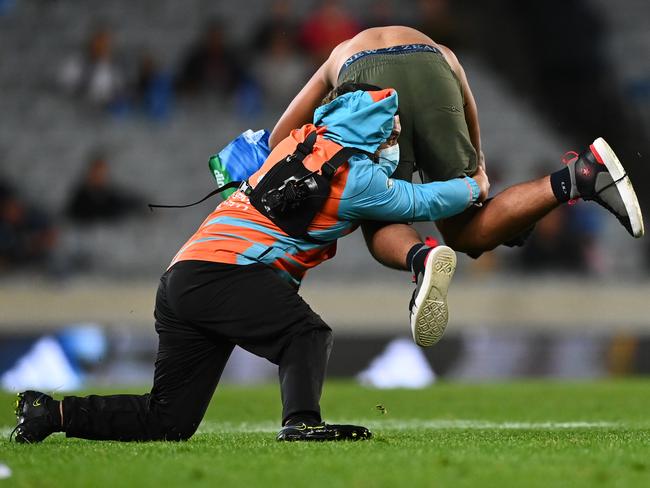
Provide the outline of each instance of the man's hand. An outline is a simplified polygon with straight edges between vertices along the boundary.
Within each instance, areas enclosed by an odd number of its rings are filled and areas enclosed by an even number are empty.
[[[379,154],[380,151],[396,144],[398,141],[399,136],[401,132],[401,126],[399,116],[395,114],[394,119],[394,124],[392,132],[388,139],[379,146],[375,154]]]
[[[484,168],[484,165],[479,165],[476,173],[472,177],[478,185],[480,189],[480,194],[477,203],[480,203],[486,200],[488,197],[490,187],[490,183]]]

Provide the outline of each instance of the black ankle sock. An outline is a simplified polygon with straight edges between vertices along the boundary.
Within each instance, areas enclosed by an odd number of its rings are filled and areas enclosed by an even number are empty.
[[[558,202],[563,203],[569,201],[571,198],[571,193],[572,187],[571,176],[569,167],[565,167],[555,172],[550,175],[550,179],[552,190]]]
[[[62,431],[62,425],[60,407],[60,401],[52,400],[47,400],[46,407],[49,412],[50,416],[54,423],[58,431]]]
[[[408,268],[412,271],[414,275],[418,276],[417,275],[424,272],[425,262],[428,252],[431,248],[422,243],[420,243],[415,245],[408,251],[407,255],[406,264]]]

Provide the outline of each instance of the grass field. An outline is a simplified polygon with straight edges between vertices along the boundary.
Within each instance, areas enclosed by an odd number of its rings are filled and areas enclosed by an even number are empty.
[[[371,441],[327,443],[278,443],[274,440],[279,414],[279,395],[276,385],[251,388],[220,387],[197,434],[187,443],[137,443],[91,442],[54,435],[38,446],[0,442],[0,460],[14,472],[0,486],[42,487],[247,486],[407,487],[414,486],[484,487],[612,486],[650,487],[650,380],[581,383],[531,382],[477,385],[441,384],[422,391],[391,390],[383,391],[364,389],[350,383],[329,382],[324,393],[323,410],[327,421],[358,422],[371,427],[375,435]],[[0,427],[6,438],[13,426],[12,395],[0,395]]]

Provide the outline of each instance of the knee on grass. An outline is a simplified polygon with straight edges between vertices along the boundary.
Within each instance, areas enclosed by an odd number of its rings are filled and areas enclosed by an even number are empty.
[[[179,421],[168,425],[161,426],[161,440],[172,441],[186,441],[192,437],[198,428],[199,422],[189,422]]]

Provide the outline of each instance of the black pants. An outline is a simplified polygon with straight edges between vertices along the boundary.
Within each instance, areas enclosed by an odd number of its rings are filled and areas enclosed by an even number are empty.
[[[76,397],[65,397],[63,401],[64,430],[69,437],[128,441],[135,440],[180,440],[192,437],[202,419],[232,350],[237,345],[278,365],[283,405],[283,421],[296,414],[310,414],[320,419],[319,403],[332,341],[330,328],[313,312],[292,287],[267,266],[260,264],[243,266],[197,261],[181,261],[162,276],[156,298],[155,315],[159,344],[152,390],[149,394]]]

